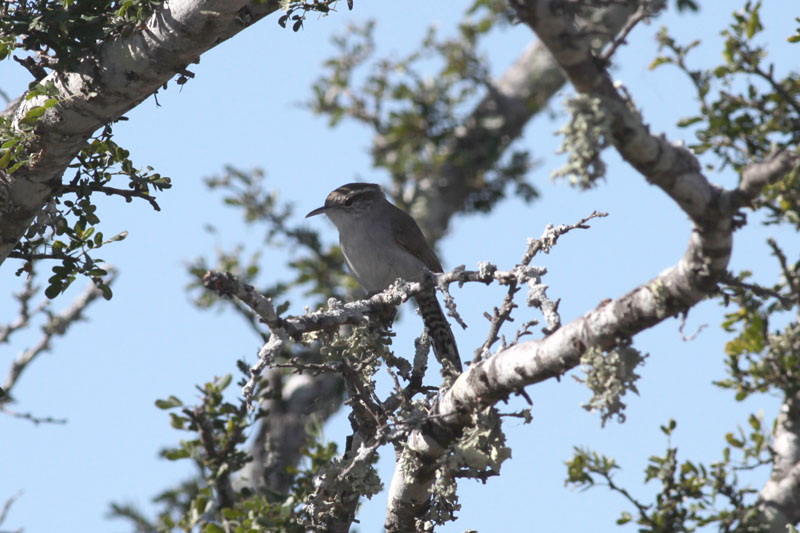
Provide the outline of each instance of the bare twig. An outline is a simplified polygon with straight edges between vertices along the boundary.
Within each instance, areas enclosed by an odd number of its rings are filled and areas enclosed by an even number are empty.
[[[794,296],[795,302],[800,296],[800,286],[798,286],[799,280],[798,282],[797,274],[793,268],[789,267],[786,256],[777,243],[774,238],[770,237],[766,241],[773,251],[773,253],[778,259],[782,272],[787,284],[788,284],[791,292]]]
[[[681,322],[679,327],[679,331],[681,338],[684,342],[689,342],[694,340],[700,333],[704,329],[709,326],[707,324],[701,324],[693,334],[687,337],[684,333],[684,328],[686,324],[688,313],[683,313]]]
[[[23,289],[18,293],[14,295],[19,304],[19,310],[16,319],[7,325],[0,327],[0,343],[8,343],[11,335],[15,332],[28,326],[31,318],[43,310],[47,305],[47,301],[44,301],[31,311],[30,301],[39,288],[33,285],[34,275],[29,275],[25,277]]]
[[[55,336],[64,335],[73,324],[81,320],[86,309],[94,301],[104,293],[93,284],[89,284],[68,308],[57,314],[49,314],[49,321],[42,327],[43,334],[37,343],[20,354],[12,364],[3,387],[5,394],[0,400],[1,405],[11,400],[11,391],[22,373],[35,359],[38,355],[51,349],[51,342]],[[113,283],[116,273],[112,267],[107,267],[109,274],[104,282],[108,285]]]
[[[67,418],[56,418],[48,416],[44,417],[40,417],[28,412],[19,412],[8,408],[7,406],[0,403],[0,411],[12,417],[30,421],[36,425],[44,423],[45,424],[67,424]],[[2,402],[2,398],[0,398],[0,402]]]
[[[16,500],[21,496],[22,492],[20,490],[18,493],[8,498],[3,505],[2,509],[0,509],[0,526],[4,522],[11,507]],[[18,532],[22,532],[21,528]]]
[[[422,283],[411,283],[400,280],[385,290],[367,299],[344,304],[334,299],[329,299],[327,309],[310,312],[300,316],[279,317],[270,299],[264,296],[253,287],[240,281],[233,274],[210,271],[203,277],[203,286],[223,296],[234,296],[253,310],[268,327],[272,333],[259,352],[259,360],[250,370],[251,377],[243,389],[243,394],[250,404],[259,377],[265,368],[274,364],[275,359],[289,339],[301,342],[303,335],[317,331],[333,331],[343,325],[366,324],[370,314],[384,310],[388,306],[397,306],[433,286],[438,286],[444,293],[450,284],[473,282],[488,284],[496,281],[503,285],[529,283],[531,287],[529,304],[541,308],[553,332],[560,322],[557,313],[558,302],[552,302],[543,294],[546,287],[540,283],[540,276],[546,273],[545,269],[527,266],[538,251],[548,251],[564,233],[576,228],[587,229],[587,220],[608,215],[595,212],[573,225],[548,226],[540,239],[531,239],[520,265],[509,271],[501,271],[489,263],[482,264],[479,271],[468,271],[460,267],[450,272],[433,275]]]
[[[650,3],[646,2],[642,2],[634,13],[629,18],[617,37],[613,39],[606,49],[599,57],[603,62],[608,62],[620,45],[627,43],[626,39],[629,34],[638,23],[652,15]]]

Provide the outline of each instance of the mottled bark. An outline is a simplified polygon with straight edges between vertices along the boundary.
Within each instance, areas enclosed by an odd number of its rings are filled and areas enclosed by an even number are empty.
[[[102,43],[95,51],[84,56],[74,71],[49,73],[40,83],[52,82],[58,91],[59,103],[44,114],[35,126],[35,137],[28,151],[31,161],[12,174],[0,170],[0,262],[4,261],[44,205],[52,198],[66,168],[94,132],[99,128],[113,121],[151,95],[190,64],[198,61],[201,54],[279,8],[277,0],[261,4],[243,0],[176,0],[164,4],[141,26],[126,37],[118,37]],[[13,115],[16,124],[31,107],[41,106],[48,97],[39,96],[26,100],[14,100],[4,114]]]
[[[451,218],[457,213],[463,211],[466,197],[483,185],[475,176],[490,169],[496,164],[510,144],[521,135],[525,124],[538,114],[556,92],[564,86],[567,78],[544,45],[537,41],[530,44],[510,68],[493,83],[482,100],[468,116],[453,143],[450,154],[446,161],[442,175],[436,178],[434,187],[425,188],[411,208],[415,218],[428,236],[437,241],[447,232]],[[249,477],[254,480],[261,477],[255,473],[261,471],[266,478],[274,478],[272,472],[281,472],[294,463],[292,454],[263,453],[264,449],[291,449],[291,444],[283,445],[279,442],[285,439],[287,443],[305,441],[306,433],[296,434],[267,421],[260,428],[253,446],[254,461],[249,468]],[[584,23],[596,25],[598,39],[595,45],[600,47],[622,28],[636,6],[619,5],[598,11],[595,17]],[[322,421],[332,413],[315,411],[311,404],[303,407],[299,405],[281,415],[283,424],[301,431],[304,427],[303,422],[308,416]],[[340,391],[329,398],[330,403],[338,405],[342,400]],[[329,376],[317,376],[310,379],[329,379]],[[305,397],[310,401],[317,401],[311,397]]]
[[[773,448],[775,454],[773,460],[773,468],[770,478],[760,492],[758,507],[764,520],[768,524],[770,533],[786,532],[789,524],[796,525],[800,520],[800,392],[785,399],[778,416],[775,429]]]
[[[511,143],[520,137],[524,126],[544,108],[552,97],[563,87],[567,79],[561,67],[541,41],[533,41],[523,52],[510,68],[499,78],[491,83],[486,95],[465,120],[453,142],[440,175],[430,177],[430,183],[423,186],[411,212],[429,238],[436,241],[448,231],[450,221],[454,215],[464,210],[467,197],[484,186],[483,174],[495,166]],[[590,44],[596,51],[605,45],[624,25],[636,8],[635,1],[595,11],[592,17],[580,23],[592,27],[594,38]]]
[[[340,408],[343,397],[343,383],[340,376],[331,373],[316,375],[304,374],[287,376],[275,369],[268,371],[266,379],[269,384],[268,399],[264,400],[261,406],[267,413],[260,425],[252,446],[253,461],[249,463],[243,475],[243,482],[264,493],[286,494],[294,477],[289,471],[288,467],[297,465],[302,456],[302,449],[309,444],[309,428],[319,428],[329,416]]]
[[[589,348],[596,347],[606,350],[671,316],[684,312],[710,293],[725,273],[731,252],[734,220],[739,208],[751,201],[764,185],[781,177],[798,161],[796,156],[784,152],[748,169],[739,188],[729,192],[711,184],[701,172],[697,159],[686,149],[670,144],[663,137],[652,135],[640,116],[614,86],[603,64],[593,55],[590,41],[573,20],[549,0],[532,0],[513,3],[522,21],[531,27],[563,69],[578,92],[598,99],[603,110],[610,118],[610,140],[624,159],[642,173],[643,177],[666,192],[694,222],[687,249],[676,265],[619,298],[607,301],[543,339],[517,344],[470,368],[436,404],[429,419],[407,439],[407,452],[398,464],[390,489],[386,531],[411,531],[427,508],[438,461],[471,421],[470,414],[491,405],[528,385],[562,375],[579,364],[581,355]]]

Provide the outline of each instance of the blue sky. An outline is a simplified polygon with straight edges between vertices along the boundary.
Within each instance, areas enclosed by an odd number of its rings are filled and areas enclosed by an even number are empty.
[[[273,16],[213,50],[190,68],[197,76],[181,88],[174,86],[141,104],[114,128],[117,142],[130,150],[136,166],[150,165],[173,180],[174,188],[159,196],[162,211],[102,198],[100,216],[107,236],[126,229],[130,237],[102,251],[102,256],[121,270],[112,301],[94,304],[88,317],[25,372],[15,391],[19,410],[69,419],[66,425],[35,425],[0,416],[5,451],[0,459],[0,501],[22,490],[3,527],[9,531],[23,526],[26,532],[73,531],[128,531],[125,523],[103,519],[110,501],[131,502],[148,509],[150,496],[192,474],[189,463],[160,460],[157,451],[185,436],[170,428],[167,414],[153,407],[154,400],[174,394],[189,402],[197,397],[194,385],[234,371],[237,358],[254,359],[260,343],[235,315],[195,310],[186,291],[186,261],[244,241],[259,250],[264,235],[260,228],[244,228],[236,211],[226,207],[201,182],[229,163],[241,168],[264,167],[268,186],[279,189],[282,199],[295,203],[298,218],[321,203],[332,188],[353,180],[385,182],[386,175],[369,167],[369,131],[347,122],[332,130],[302,107],[322,62],[335,52],[328,39],[351,22],[377,18],[378,56],[412,51],[432,23],[444,34],[451,32],[467,3],[413,1],[403,3],[361,2],[324,18],[311,17],[298,34],[281,28]],[[714,301],[701,303],[688,315],[687,332],[709,324],[693,341],[684,342],[673,319],[636,337],[635,346],[650,355],[641,371],[640,396],[627,397],[627,422],[600,427],[600,418],[581,409],[590,393],[569,377],[527,388],[534,403],[532,425],[509,420],[505,426],[513,458],[503,465],[502,477],[460,486],[460,519],[440,531],[558,531],[611,530],[625,503],[601,488],[582,493],[564,489],[565,465],[574,445],[585,445],[615,457],[624,468],[616,478],[644,498],[656,489],[640,485],[648,456],[664,452],[666,441],[658,426],[675,417],[679,423],[673,439],[681,458],[710,462],[720,457],[725,433],[746,424],[747,414],[761,410],[771,421],[780,400],[769,395],[734,404],[731,393],[712,387],[711,381],[723,377],[722,350],[727,337],[719,329],[724,310]],[[548,177],[564,158],[553,154],[561,140],[552,134],[564,120],[560,105],[569,89],[551,103],[551,110],[529,124],[518,146],[529,148],[540,164],[529,176],[543,196],[529,206],[512,199],[503,202],[490,216],[458,216],[438,249],[445,268],[487,260],[511,269],[523,252],[527,236],[538,237],[546,224],[573,223],[594,210],[609,211],[610,217],[592,222],[592,230],[570,232],[550,254],[533,260],[548,269],[549,296],[560,299],[564,323],[608,298],[618,296],[676,263],[686,246],[691,224],[674,203],[608,152],[608,179],[593,191],[581,192]],[[616,55],[614,78],[623,81],[654,131],[691,143],[691,132],[675,128],[676,119],[696,111],[690,83],[670,67],[648,71],[656,47],[653,35],[663,23],[679,41],[705,40],[691,59],[697,67],[721,61],[719,33],[737,2],[704,2],[700,15],[668,13],[651,25],[637,27]],[[731,268],[755,270],[756,279],[773,280],[778,269],[768,255],[765,239],[772,234],[789,251],[800,249],[800,239],[791,231],[751,224],[736,234]],[[502,300],[503,289],[470,286],[454,293],[469,330],[455,331],[462,353],[470,353],[486,336],[482,311]],[[786,40],[798,5],[788,0],[773,0],[763,8],[770,55],[780,71],[798,66]],[[484,46],[496,75],[505,70],[534,36],[520,25],[487,40]],[[15,310],[10,294],[19,288],[14,260],[0,266],[0,322],[10,320]],[[362,504],[360,532],[381,532],[386,497],[385,492]],[[0,62],[0,87],[13,96],[25,89],[27,73],[11,61]],[[277,278],[284,274],[289,250],[265,250],[260,261],[264,272]],[[38,337],[35,328],[2,347],[0,365],[6,365]],[[420,325],[410,312],[397,327],[396,348],[408,351]],[[342,446],[349,425],[342,411],[325,427],[324,436]],[[306,222],[332,243],[336,238],[333,226],[319,217]],[[391,476],[393,453],[387,447],[378,467],[387,488]],[[709,178],[729,188],[737,182],[733,174],[713,174]],[[55,302],[56,310],[68,305],[80,284]],[[756,488],[766,479],[766,471],[751,478]],[[504,408],[510,412],[524,406],[516,399]],[[219,229],[213,236],[203,229],[209,221]],[[305,302],[296,299],[291,310],[300,312]]]

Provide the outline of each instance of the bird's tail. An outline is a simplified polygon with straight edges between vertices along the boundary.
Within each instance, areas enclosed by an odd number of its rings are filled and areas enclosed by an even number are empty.
[[[450,326],[437,299],[434,290],[416,295],[416,301],[425,326],[431,339],[435,356],[448,374],[452,374],[453,370],[460,374],[463,370],[460,355]]]

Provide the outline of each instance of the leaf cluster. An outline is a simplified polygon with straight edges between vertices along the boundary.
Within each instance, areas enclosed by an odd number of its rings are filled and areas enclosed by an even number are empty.
[[[327,116],[332,127],[348,117],[372,129],[375,141],[371,152],[373,165],[388,172],[393,183],[392,192],[395,200],[404,208],[415,201],[414,190],[436,177],[446,175],[450,167],[461,167],[472,182],[462,210],[487,212],[504,196],[508,185],[515,187],[515,194],[529,202],[537,196],[536,190],[524,179],[532,164],[527,150],[515,150],[498,163],[505,144],[495,152],[480,155],[482,159],[493,162],[486,171],[474,163],[472,154],[455,151],[465,127],[476,127],[469,122],[481,95],[493,89],[488,60],[479,48],[480,40],[494,28],[508,20],[508,12],[496,2],[476,2],[468,12],[469,16],[459,26],[457,35],[442,39],[432,26],[416,50],[406,56],[375,58],[374,22],[349,27],[345,35],[333,38],[339,53],[325,63],[326,73],[315,82],[309,106],[315,113]]]
[[[731,432],[725,437],[729,445],[724,448],[721,460],[708,466],[688,460],[679,462],[677,447],[668,446],[664,454],[651,456],[645,470],[645,482],[660,482],[660,488],[651,502],[646,503],[614,481],[614,472],[620,468],[614,459],[584,448],[575,448],[573,457],[567,463],[567,485],[586,490],[600,484],[619,494],[635,508],[635,512],[623,511],[617,521],[618,526],[634,521],[639,527],[638,531],[645,533],[689,532],[708,525],[715,525],[723,532],[761,532],[767,530],[754,505],[756,490],[740,482],[737,472],[770,463],[769,437],[763,430],[760,417],[751,415],[749,422],[753,431],[748,436],[740,429],[738,439]],[[660,428],[669,438],[678,424],[673,420]],[[731,457],[732,448],[742,455],[741,462],[734,462]]]
[[[164,0],[18,0],[14,2],[4,2],[0,19],[0,60],[6,57],[15,49],[20,49],[38,56],[39,66],[62,70],[69,68],[96,48],[98,43],[116,35],[126,35],[144,20]]]
[[[188,269],[192,279],[189,290],[202,289],[202,277],[210,270],[230,272],[246,283],[258,287],[262,294],[278,302],[277,310],[280,315],[289,308],[291,292],[300,287],[305,296],[318,296],[321,303],[329,298],[345,299],[349,292],[356,290],[355,282],[345,273],[344,258],[339,247],[323,244],[317,232],[296,221],[293,203],[283,201],[275,190],[266,188],[266,175],[261,169],[243,170],[227,165],[222,173],[204,180],[209,189],[221,195],[224,204],[240,211],[244,224],[263,231],[263,245],[271,247],[291,250],[292,257],[288,263],[292,273],[289,280],[280,280],[273,275],[268,283],[262,283],[264,259],[259,250],[248,252],[249,247],[240,242],[227,249],[218,249],[214,261],[199,256],[189,264]],[[214,306],[232,306],[258,331],[257,321],[251,311],[236,300],[226,299],[220,300],[213,292],[202,290],[194,298],[194,304],[201,308],[210,308]],[[211,224],[206,226],[209,232],[216,233],[217,229]]]
[[[110,196],[122,196],[128,203],[136,198],[146,200],[158,211],[159,207],[152,194],[157,191],[162,191],[171,187],[171,179],[154,172],[149,166],[142,170],[135,168],[128,151],[119,146],[112,138],[113,134],[111,126],[105,126],[101,132],[87,142],[69,168],[77,169],[71,181],[56,188],[56,196],[44,208],[10,255],[27,262],[17,271],[18,275],[31,269],[31,262],[44,259],[60,262],[52,267],[53,274],[44,293],[51,299],[64,292],[79,275],[88,276],[102,291],[108,300],[111,296],[111,289],[102,281],[107,271],[101,264],[103,260],[94,256],[96,250],[107,244],[124,239],[128,232],[122,232],[109,238],[105,237],[102,231],[97,231],[100,220],[96,203],[93,194],[100,193]],[[109,183],[117,176],[124,176],[128,178],[127,188],[110,187]]]
[[[43,84],[35,82],[31,84],[24,100],[28,101],[39,96],[46,96],[41,105],[31,107],[14,126],[12,116],[0,116],[0,170],[10,174],[30,162],[30,154],[27,149],[35,138],[34,128],[36,124],[46,111],[58,103],[58,91],[53,83],[50,81]]]
[[[752,274],[745,270],[735,279],[739,284],[732,283],[724,289],[724,303],[738,308],[726,314],[721,328],[735,335],[725,346],[727,378],[717,381],[719,387],[735,390],[736,399],[740,401],[755,393],[763,393],[776,389],[791,397],[800,389],[800,328],[796,320],[770,332],[770,320],[780,321],[780,313],[787,309],[787,305],[797,306],[800,299],[800,260],[790,266],[774,244],[776,252],[784,271],[784,279],[770,288],[764,288],[757,285],[741,285]]]
[[[699,39],[685,45],[677,43],[663,27],[658,37],[660,50],[667,50],[653,61],[651,68],[667,64],[675,65],[688,77],[695,89],[700,103],[699,114],[683,118],[677,124],[683,128],[693,127],[697,142],[689,146],[698,154],[713,152],[720,163],[707,165],[709,169],[730,167],[740,173],[750,161],[763,159],[775,149],[796,148],[800,139],[800,74],[794,70],[781,75],[775,64],[767,62],[768,52],[766,44],[759,44],[758,40],[765,28],[760,16],[761,2],[747,1],[741,11],[733,12],[733,20],[722,33],[724,40],[722,55],[724,62],[714,68],[694,69],[689,66],[690,52],[700,44]],[[800,229],[800,178],[797,170],[767,189],[755,207],[765,207],[772,222],[790,222]],[[790,43],[800,41],[789,37]]]
[[[318,13],[322,15],[326,15],[332,11],[339,0],[280,0],[281,10],[285,13],[279,17],[278,23],[281,27],[286,28],[288,23],[292,22],[291,28],[294,32],[298,32],[303,26],[307,16],[310,13]],[[353,10],[353,0],[347,0],[349,9]]]
[[[322,469],[331,463],[337,452],[336,444],[313,443],[302,451],[306,466],[292,467],[292,485],[288,494],[258,494],[242,484],[232,483],[232,477],[246,465],[250,458],[243,450],[248,432],[257,419],[267,413],[250,414],[244,401],[229,402],[224,399],[224,392],[232,380],[228,375],[196,388],[201,395],[201,403],[195,406],[187,406],[175,396],[156,401],[156,407],[169,411],[172,427],[193,434],[190,439],[182,440],[177,447],[164,450],[161,455],[170,461],[191,460],[199,467],[199,473],[197,477],[161,494],[154,499],[162,508],[155,520],[149,519],[131,505],[112,504],[110,517],[127,519],[141,531],[186,531],[196,529],[205,532],[237,531],[246,532],[304,532],[303,504],[315,489],[314,480]]]

